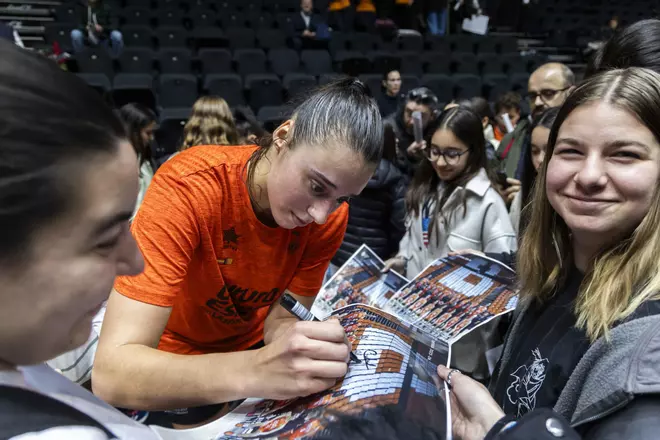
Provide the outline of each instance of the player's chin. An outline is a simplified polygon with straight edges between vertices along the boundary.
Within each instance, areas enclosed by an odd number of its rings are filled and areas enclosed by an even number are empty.
[[[284,229],[290,230],[294,229],[299,226],[295,222],[291,215],[292,214],[287,215],[283,215],[279,212],[277,213],[273,212],[273,218],[276,224],[280,227]]]

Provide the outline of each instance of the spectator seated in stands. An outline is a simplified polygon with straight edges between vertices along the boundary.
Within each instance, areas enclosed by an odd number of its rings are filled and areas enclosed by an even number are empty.
[[[236,128],[233,115],[227,102],[222,98],[215,96],[203,96],[196,101],[193,107],[191,116],[185,125],[183,131],[183,141],[179,151],[183,151],[189,148],[200,145],[237,145],[239,138]]]
[[[442,0],[427,0],[423,2],[423,7],[427,22],[427,26],[428,32],[432,35],[442,36],[446,34],[447,14],[447,2]]]
[[[415,142],[412,116],[415,111],[421,112],[424,131],[426,131],[430,122],[436,118],[440,112],[437,97],[431,90],[425,87],[420,87],[410,91],[406,96],[405,103],[399,107],[399,110],[385,119],[384,123],[391,126],[394,132],[397,142],[396,146],[397,152],[396,165],[405,175],[413,176],[416,167],[424,158],[422,150],[424,145],[423,141],[419,143]]]
[[[0,22],[0,39],[4,39],[10,41],[14,43],[20,47],[24,48],[24,45],[17,31],[12,27],[4,23]]]
[[[81,14],[79,28],[71,31],[71,36],[74,52],[80,52],[86,44],[94,46],[101,44],[106,46],[109,45],[113,55],[118,57],[123,47],[123,38],[121,32],[117,30],[118,23],[116,17],[112,8],[101,0],[87,0],[87,6],[81,10]]]
[[[575,87],[575,75],[569,67],[560,63],[546,63],[535,70],[529,78],[527,95],[533,119],[537,118],[541,113],[549,108],[561,106]],[[509,177],[515,177],[519,179],[522,172],[518,167],[519,162],[524,153],[524,140],[528,134],[529,120],[523,120],[518,123],[513,132],[506,135],[502,138],[498,152],[499,159],[502,163],[502,168]]]
[[[311,49],[319,47],[319,41],[323,44],[329,39],[329,33],[328,28],[321,16],[313,12],[313,0],[302,0],[300,13],[293,16],[292,24],[293,38],[294,46],[298,49]]]
[[[380,112],[383,117],[388,116],[396,112],[399,106],[403,102],[404,97],[401,91],[402,78],[398,70],[392,70],[384,74],[382,84],[384,91],[384,93],[377,95],[377,101]]]
[[[498,98],[495,104],[495,119],[496,123],[494,129],[495,140],[500,141],[509,131],[503,115],[507,114],[514,130],[521,118],[521,102],[522,100],[519,94],[514,92],[507,92]]]

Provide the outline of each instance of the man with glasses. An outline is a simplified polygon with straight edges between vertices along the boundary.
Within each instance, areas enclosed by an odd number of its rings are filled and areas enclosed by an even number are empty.
[[[425,87],[420,87],[412,90],[407,93],[405,100],[400,106],[397,112],[391,115],[384,120],[385,124],[391,126],[396,138],[396,147],[397,155],[395,164],[404,174],[412,176],[417,165],[424,157],[423,149],[425,145],[423,141],[420,143],[415,142],[412,114],[418,110],[421,114],[422,125],[425,136],[429,122],[436,118],[439,112],[438,105],[438,100],[435,94],[429,89]]]
[[[526,96],[531,110],[531,119],[535,118],[549,108],[560,107],[575,87],[575,75],[569,67],[560,63],[548,63],[541,66],[533,72],[528,81],[528,91]],[[513,131],[504,136],[498,149],[498,155],[500,159],[502,168],[509,177],[515,177],[519,179],[522,171],[518,165],[521,158],[524,154],[524,141],[528,133],[529,121],[521,120]]]

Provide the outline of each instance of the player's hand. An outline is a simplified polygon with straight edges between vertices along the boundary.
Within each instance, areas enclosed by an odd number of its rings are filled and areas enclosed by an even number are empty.
[[[292,325],[275,340],[255,353],[254,372],[260,394],[252,397],[257,397],[280,400],[309,395],[328,389],[347,373],[350,351],[345,331],[337,319],[333,319],[323,322],[299,321]]]
[[[409,145],[407,149],[407,153],[410,155],[414,155],[421,154],[425,151],[426,147],[426,141],[423,140],[419,142],[413,142]]]
[[[454,437],[466,440],[482,440],[496,422],[504,416],[504,412],[491,396],[485,386],[456,371],[451,377],[451,388],[450,397],[451,403],[452,429]],[[441,379],[445,381],[451,369],[442,366],[438,366],[437,372]]]
[[[388,259],[384,264],[384,267],[381,272],[385,273],[391,270],[403,274],[406,266],[406,260],[402,257],[396,257]]]

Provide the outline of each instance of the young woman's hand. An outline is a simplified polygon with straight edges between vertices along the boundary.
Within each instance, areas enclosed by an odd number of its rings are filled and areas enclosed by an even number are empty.
[[[448,252],[448,256],[465,255],[471,254],[479,256],[485,256],[485,253],[472,249],[464,249],[460,250]]]
[[[391,270],[403,275],[406,265],[406,260],[402,257],[395,257],[389,259],[385,261],[384,266],[381,272],[385,273]]]
[[[503,417],[504,413],[497,403],[492,398],[485,386],[458,372],[451,374],[451,389],[450,396],[451,404],[452,429],[454,437],[466,440],[482,440],[497,421]],[[443,366],[438,366],[437,372],[441,379],[446,381],[448,375],[451,370]]]
[[[521,188],[521,181],[511,178],[507,178],[508,187],[504,190],[501,186],[497,185],[497,189],[500,194],[508,206],[510,205],[518,192],[520,192]]]
[[[274,341],[255,352],[254,367],[254,388],[259,394],[251,397],[258,397],[281,400],[313,394],[329,388],[347,373],[350,351],[345,331],[337,319],[331,319],[324,322],[300,321],[293,324]]]

